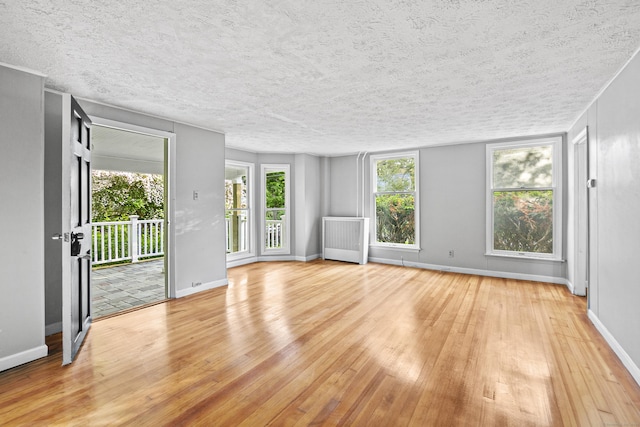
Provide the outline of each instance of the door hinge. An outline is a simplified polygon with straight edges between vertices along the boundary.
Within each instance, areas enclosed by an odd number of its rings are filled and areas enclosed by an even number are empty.
[[[596,179],[588,179],[587,182],[587,188],[595,188],[596,186]]]

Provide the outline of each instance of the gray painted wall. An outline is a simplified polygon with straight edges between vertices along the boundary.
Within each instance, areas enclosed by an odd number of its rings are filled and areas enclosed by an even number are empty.
[[[320,244],[321,220],[320,216],[322,195],[321,191],[320,158],[312,155],[298,154],[295,158],[296,171],[295,190],[295,215],[296,220],[295,237],[295,255],[297,260],[307,260],[316,257],[321,254]]]
[[[589,307],[591,317],[639,383],[640,381],[640,320],[638,274],[636,267],[640,253],[640,194],[638,186],[640,182],[640,77],[640,57],[636,56],[590,107],[571,129],[569,135],[577,135],[585,126],[589,126],[590,178],[597,178],[597,187],[588,193],[591,199],[590,272]],[[575,256],[569,258],[571,272],[575,267]],[[570,227],[576,226],[571,220]]]
[[[420,149],[419,195],[420,211],[420,251],[400,250],[370,246],[369,257],[379,261],[423,267],[451,269],[455,271],[473,272],[503,276],[542,279],[561,283],[565,281],[565,263],[552,261],[523,259],[489,256],[485,256],[486,204],[486,144],[494,141],[424,148]],[[362,164],[355,155],[330,158],[330,216],[353,216],[362,211],[362,186],[364,189],[364,208],[365,216],[371,217],[370,176],[370,161],[368,155]],[[448,258],[449,250],[454,250],[455,258]],[[364,180],[361,176],[364,167]]]
[[[0,65],[0,119],[2,154],[0,158],[0,195],[2,214],[0,233],[5,244],[0,245],[0,290],[2,294],[0,301],[0,371],[47,355],[45,340],[44,281],[44,150],[43,77],[5,67]]]

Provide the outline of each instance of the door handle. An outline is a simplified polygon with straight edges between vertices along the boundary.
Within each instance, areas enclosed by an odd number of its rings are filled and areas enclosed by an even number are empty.
[[[84,238],[84,234],[80,232],[81,233],[77,233],[71,232],[71,256],[77,256],[80,254],[81,246],[80,240]]]

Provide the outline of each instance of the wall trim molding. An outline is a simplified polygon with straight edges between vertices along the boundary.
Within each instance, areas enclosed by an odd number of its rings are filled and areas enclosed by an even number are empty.
[[[258,262],[279,261],[295,261],[297,257],[290,255],[276,255],[270,256],[258,256],[257,259]]]
[[[244,265],[254,263],[258,261],[258,257],[254,256],[244,258],[231,260],[227,261],[227,268],[230,268]]]
[[[45,326],[45,336],[49,336],[57,333],[62,332],[62,322],[60,321],[61,322],[56,322]]]
[[[321,257],[321,254],[313,254],[315,255],[303,256],[296,256],[295,259],[297,261],[304,262],[308,262],[317,259]]]
[[[10,64],[2,62],[0,62],[0,66],[19,71],[45,78],[47,77],[47,74],[42,73],[42,72],[25,67]]]
[[[48,347],[45,345],[41,345],[15,354],[0,358],[0,372],[23,364],[28,363],[37,359],[45,357],[48,355]]]
[[[618,357],[637,383],[640,385],[640,367],[637,366],[628,354],[604,325],[593,311],[588,310],[588,316],[589,318],[608,344]]]
[[[572,282],[568,279],[566,279],[566,285],[570,292],[575,295],[575,288]]]
[[[176,298],[180,298],[195,294],[203,291],[212,289],[223,286],[228,285],[228,278],[210,282],[203,283],[202,285],[185,289],[180,289],[176,290]]]
[[[543,282],[563,285],[568,286],[566,278],[527,274],[488,270],[460,267],[411,262],[405,262],[383,258],[370,257],[368,261],[377,263],[419,268],[438,271],[493,277]]]

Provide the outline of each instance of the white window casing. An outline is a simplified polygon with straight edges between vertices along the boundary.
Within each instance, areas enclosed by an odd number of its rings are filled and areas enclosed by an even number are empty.
[[[502,143],[487,144],[486,151],[486,255],[538,259],[545,259],[557,261],[562,260],[562,136],[546,138]],[[495,249],[494,239],[495,233],[494,227],[495,219],[494,192],[508,192],[509,191],[552,191],[553,195],[552,200],[552,241],[553,253],[525,252]],[[503,187],[494,182],[494,153],[498,151],[527,149],[547,146],[552,147],[552,179],[550,185],[516,186],[507,186]]]

